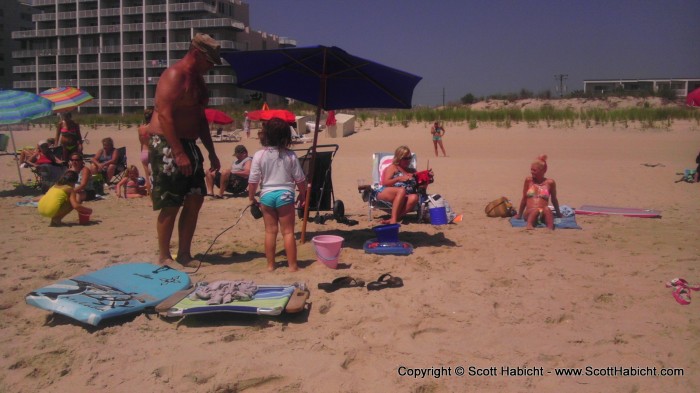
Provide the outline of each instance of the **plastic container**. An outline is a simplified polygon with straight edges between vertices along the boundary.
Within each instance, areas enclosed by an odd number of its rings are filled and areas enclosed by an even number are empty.
[[[10,138],[7,134],[0,134],[0,151],[6,151],[8,143],[8,142]]]
[[[79,213],[78,212],[79,218],[79,224],[83,225],[87,225],[90,221],[91,214]]]
[[[448,224],[448,220],[446,211],[446,207],[438,207],[429,209],[430,221],[432,225],[443,225]]]
[[[342,244],[344,240],[342,237],[333,235],[320,235],[312,238],[312,242],[317,256],[317,260],[332,269],[337,269],[338,265],[339,256],[342,249]]]
[[[378,243],[391,243],[399,241],[398,235],[400,226],[400,224],[387,224],[383,225],[376,226],[372,228],[376,235]]]

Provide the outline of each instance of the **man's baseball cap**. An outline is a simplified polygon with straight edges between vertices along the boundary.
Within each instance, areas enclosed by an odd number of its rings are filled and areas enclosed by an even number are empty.
[[[192,38],[191,44],[200,51],[204,53],[210,62],[220,65],[222,64],[220,54],[220,44],[210,36],[207,34],[201,33],[197,33],[193,39]]]

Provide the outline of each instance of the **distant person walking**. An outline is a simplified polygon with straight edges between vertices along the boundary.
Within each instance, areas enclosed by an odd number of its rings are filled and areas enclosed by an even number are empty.
[[[434,146],[435,156],[438,157],[438,147],[439,145],[444,157],[446,154],[442,139],[446,132],[445,128],[436,121],[431,128],[432,141]]]
[[[170,242],[177,217],[180,211],[178,226],[178,250],[175,260],[186,267],[194,260],[191,253],[191,245],[206,190],[205,182],[204,159],[195,141],[199,138],[209,154],[211,171],[220,170],[220,163],[215,151],[204,110],[208,103],[208,93],[203,76],[217,64],[222,64],[219,53],[220,44],[207,34],[197,33],[192,40],[187,54],[179,61],[164,71],[156,87],[154,115],[150,124],[149,157],[153,181],[151,195],[154,210],[160,210],[157,220],[157,230],[159,249],[158,263],[169,264],[173,262],[170,250]]]

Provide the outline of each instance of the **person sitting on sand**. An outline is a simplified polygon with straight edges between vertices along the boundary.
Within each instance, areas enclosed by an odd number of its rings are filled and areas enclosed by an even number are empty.
[[[73,153],[70,157],[69,169],[78,173],[78,179],[74,186],[74,190],[78,202],[90,201],[95,199],[96,195],[96,191],[93,184],[91,171],[85,165],[83,156],[79,153]]]
[[[383,224],[392,224],[396,223],[400,220],[408,213],[414,210],[419,201],[419,189],[415,177],[416,170],[409,167],[412,159],[412,153],[408,147],[402,145],[396,149],[393,157],[392,164],[386,167],[381,175],[380,187],[373,191],[378,200],[386,201],[392,203],[391,219],[382,221]]]
[[[140,198],[147,195],[147,191],[145,179],[139,176],[138,168],[134,165],[130,165],[128,169],[128,175],[119,181],[116,187],[117,198]]]
[[[554,216],[549,207],[549,201],[554,206],[555,212],[557,217],[562,217],[557,197],[556,184],[553,179],[549,179],[544,176],[547,170],[547,155],[542,154],[531,165],[531,175],[525,179],[523,189],[523,194],[516,218],[526,220],[526,229],[533,229],[538,222],[544,222],[549,230],[554,230]]]
[[[252,161],[252,157],[248,157],[248,152],[245,146],[241,145],[237,145],[234,150],[234,155],[236,159],[233,163],[230,169],[224,169],[223,171],[207,172],[205,178],[208,196],[213,196],[218,199],[223,199],[224,189],[234,194],[244,193],[248,185],[248,178],[250,174],[250,170]],[[218,186],[219,190],[218,194],[214,194],[214,185]]]
[[[82,205],[77,199],[73,186],[78,180],[78,173],[72,170],[67,170],[55,185],[51,187],[43,197],[38,201],[38,212],[43,216],[51,219],[50,226],[58,226],[62,225],[62,219],[74,209],[80,213],[90,215],[93,210]]]

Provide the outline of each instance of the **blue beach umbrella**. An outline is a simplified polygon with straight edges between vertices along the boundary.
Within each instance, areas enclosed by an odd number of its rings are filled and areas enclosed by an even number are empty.
[[[51,115],[53,110],[53,103],[46,99],[30,92],[11,90],[0,90],[0,124],[8,125],[21,123]],[[17,158],[16,146],[12,130],[10,128],[10,134],[12,142],[15,158]],[[16,159],[18,173],[20,182],[22,185],[22,178],[19,163]]]
[[[412,74],[352,55],[337,47],[316,46],[253,51],[222,52],[221,56],[229,63],[236,73],[237,85],[242,88],[275,94],[280,96],[292,98],[317,106],[315,128],[308,179],[308,189],[301,235],[301,242],[305,241],[306,224],[308,220],[309,203],[311,191],[321,110],[332,110],[354,108],[410,108],[414,88],[422,78]]]

